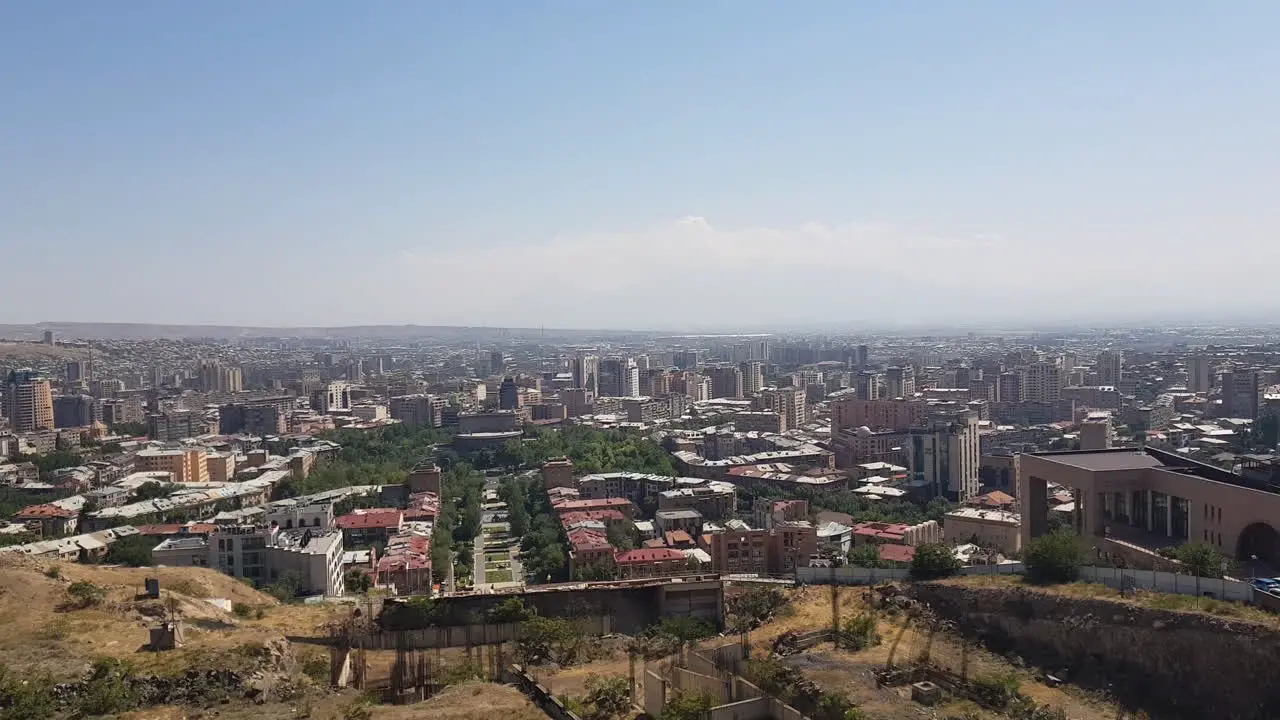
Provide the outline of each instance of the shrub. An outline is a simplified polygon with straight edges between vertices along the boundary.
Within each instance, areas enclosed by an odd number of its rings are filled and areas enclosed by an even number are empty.
[[[939,543],[927,543],[917,547],[911,563],[910,572],[912,578],[924,580],[946,577],[956,574],[960,567],[960,563],[949,546]]]
[[[77,581],[69,586],[67,592],[69,598],[68,605],[74,608],[85,608],[98,606],[105,600],[106,591],[94,584],[86,581]]]
[[[524,664],[533,665],[545,662],[553,662],[562,666],[572,665],[587,649],[587,638],[584,632],[572,622],[566,619],[535,616],[521,624],[516,647],[517,655]]]
[[[1213,578],[1221,578],[1224,573],[1226,563],[1224,557],[1214,546],[1202,541],[1198,541],[1179,546],[1173,556],[1180,562],[1187,573],[1198,577]]]
[[[736,632],[745,632],[760,626],[782,610],[788,604],[788,598],[780,588],[769,586],[758,586],[749,588],[744,592],[726,600],[726,611],[729,616],[731,629]]]
[[[973,682],[973,690],[988,706],[999,709],[1003,709],[1007,707],[1017,698],[1020,685],[1020,681],[1017,675],[1013,673],[994,673],[977,676]]]
[[[1066,533],[1054,533],[1034,539],[1026,548],[1024,554],[1027,580],[1033,583],[1042,584],[1066,583],[1075,581],[1079,576],[1079,569],[1083,561],[1083,551],[1079,539],[1074,535]]]
[[[584,720],[610,720],[611,718],[625,716],[631,708],[630,687],[628,679],[622,676],[604,676],[592,675],[587,678],[585,685],[586,693],[582,699],[585,709]]]
[[[125,662],[111,658],[103,658],[96,661],[93,665],[79,704],[80,711],[89,715],[108,715],[117,714],[130,710],[138,704],[138,696],[130,685],[132,670]]]
[[[8,719],[49,718],[55,716],[55,706],[54,683],[48,676],[26,674],[19,676],[0,663],[0,718]]]
[[[660,720],[703,720],[714,704],[713,697],[704,691],[682,691],[676,693],[663,708],[659,716]]]
[[[520,597],[510,597],[495,606],[488,611],[489,621],[497,623],[516,623],[523,622],[531,618],[534,614]]]
[[[55,564],[51,566],[44,571],[45,576],[51,579],[62,579],[60,566]]]
[[[880,645],[881,639],[878,630],[878,624],[874,616],[867,614],[860,614],[846,621],[840,629],[835,640],[837,647],[857,651]]]

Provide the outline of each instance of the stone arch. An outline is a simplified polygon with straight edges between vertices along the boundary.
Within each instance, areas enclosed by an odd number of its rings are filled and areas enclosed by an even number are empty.
[[[1280,533],[1273,526],[1266,522],[1259,521],[1250,524],[1243,529],[1238,537],[1236,557],[1240,560],[1248,560],[1255,555],[1259,560],[1274,567],[1280,564]]]

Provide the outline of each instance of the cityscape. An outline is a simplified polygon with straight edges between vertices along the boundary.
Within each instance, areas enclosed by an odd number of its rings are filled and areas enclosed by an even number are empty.
[[[1280,3],[1129,3],[470,0],[466,2],[0,2],[0,720],[1280,720],[1280,294],[1261,275],[1280,264]]]
[[[4,430],[0,435],[1,558],[111,566],[208,569],[239,579],[287,602],[338,603],[367,596],[438,599],[549,597],[546,591],[634,583],[855,583],[877,571],[887,579],[912,577],[941,553],[946,571],[1023,574],[1044,538],[1078,538],[1080,565],[1203,576],[1259,607],[1280,609],[1280,453],[1280,331],[1266,328],[1171,327],[921,336],[680,335],[505,329],[400,330],[390,339],[348,330],[335,337],[283,330],[216,339],[167,335],[172,329],[136,327],[155,336],[124,339],[84,324],[77,338],[54,325],[19,328],[4,343]],[[716,602],[701,620],[724,623]]]

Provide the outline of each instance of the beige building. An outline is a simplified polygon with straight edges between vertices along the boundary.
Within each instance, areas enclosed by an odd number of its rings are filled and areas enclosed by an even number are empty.
[[[34,370],[22,369],[12,371],[8,374],[4,390],[4,409],[13,430],[17,432],[31,432],[54,429],[55,425],[54,418],[52,393],[49,381]]]
[[[200,449],[148,449],[138,452],[136,459],[136,469],[141,472],[170,472],[173,476],[176,483],[201,483],[209,481],[208,459],[205,451]]]
[[[1079,435],[1080,450],[1102,450],[1112,448],[1113,433],[1111,415],[1104,413],[1093,413],[1081,423]]]
[[[872,429],[906,430],[923,424],[928,418],[929,407],[927,402],[902,400],[862,400],[853,395],[844,395],[830,403],[831,409],[832,434],[842,430],[866,426]]]
[[[235,474],[235,460],[233,455],[229,453],[207,453],[206,458],[207,477],[209,482],[232,482]]]
[[[1022,548],[1021,525],[1019,514],[997,510],[986,510],[975,508],[962,508],[945,515],[943,519],[943,533],[946,540],[953,544],[973,543],[985,548],[995,549],[1006,555],[1014,554]]]
[[[1026,370],[1023,391],[1023,400],[1030,402],[1055,402],[1061,399],[1062,379],[1059,365],[1052,361],[1039,361],[1030,364]]]
[[[796,429],[808,421],[805,390],[800,388],[777,388],[763,390],[760,395],[761,404],[764,409],[782,414],[785,423],[785,429]]]
[[[570,488],[575,487],[573,476],[573,463],[568,457],[551,459],[542,464],[541,475],[545,489],[557,487]]]

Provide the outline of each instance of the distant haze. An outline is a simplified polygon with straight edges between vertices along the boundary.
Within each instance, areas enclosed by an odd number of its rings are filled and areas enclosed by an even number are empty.
[[[1280,48],[1280,3],[1163,1],[1042,3],[865,3],[815,0],[799,8],[775,2],[318,3],[282,0],[268,3],[9,3],[0,22],[0,75],[0,323],[81,322],[294,326],[400,325],[766,331],[789,328],[1033,327],[1149,321],[1252,322],[1276,317],[1280,300],[1268,273],[1280,264]]]

